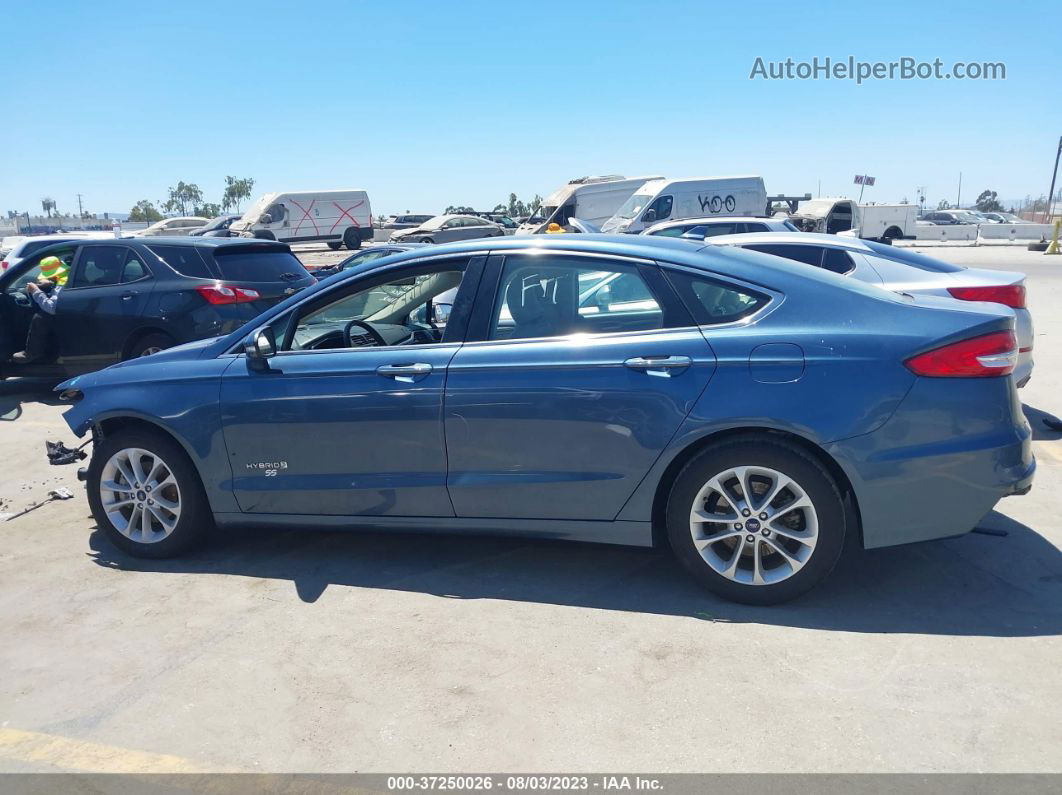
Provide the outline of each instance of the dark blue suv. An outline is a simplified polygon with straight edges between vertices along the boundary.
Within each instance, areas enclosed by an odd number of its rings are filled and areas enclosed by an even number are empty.
[[[0,378],[18,375],[61,377],[92,371],[123,360],[148,355],[184,342],[227,334],[268,308],[315,282],[286,244],[268,241],[210,238],[143,238],[75,240],[44,247],[0,276]],[[11,354],[22,349],[35,308],[24,288],[39,275],[41,259],[56,255],[70,266],[69,279],[58,295],[48,355],[34,363],[11,363]]]

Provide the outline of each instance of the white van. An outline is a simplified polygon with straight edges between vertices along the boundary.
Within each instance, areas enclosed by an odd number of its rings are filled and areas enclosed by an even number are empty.
[[[651,225],[667,220],[680,220],[686,218],[720,216],[744,216],[765,217],[767,213],[767,196],[762,176],[737,176],[731,177],[664,179],[649,180],[631,196],[601,228],[602,232],[639,233]]]
[[[658,176],[628,178],[618,175],[582,177],[571,181],[549,195],[537,211],[515,231],[515,235],[526,235],[544,232],[551,222],[564,226],[573,218],[589,222],[595,226],[599,226],[608,219],[640,188],[649,180],[660,180]]]
[[[329,191],[295,191],[267,193],[255,200],[241,218],[230,225],[230,235],[275,240],[285,243],[323,241],[334,251],[344,245],[349,249],[360,248],[362,241],[373,240],[372,214],[368,196],[365,190],[333,190]]]

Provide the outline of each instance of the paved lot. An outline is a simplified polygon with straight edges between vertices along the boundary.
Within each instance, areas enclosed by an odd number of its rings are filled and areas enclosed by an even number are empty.
[[[1004,500],[984,525],[1004,532],[866,553],[852,550],[828,584],[796,603],[767,610],[735,606],[700,592],[663,553],[643,550],[459,537],[254,531],[229,532],[192,558],[158,564],[118,554],[95,530],[73,468],[48,468],[43,455],[44,438],[72,439],[47,391],[24,384],[0,384],[1,512],[18,510],[60,484],[77,494],[0,526],[0,771],[50,770],[461,771],[1062,771],[1062,639],[1062,436],[1042,427],[1039,412],[1062,412],[1062,258],[996,247],[936,249],[931,253],[960,263],[1025,270],[1037,329],[1037,371],[1022,395],[1034,425],[1040,470],[1031,494]]]

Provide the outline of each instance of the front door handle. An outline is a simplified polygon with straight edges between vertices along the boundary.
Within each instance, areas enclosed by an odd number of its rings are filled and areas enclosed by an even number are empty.
[[[121,300],[126,301],[130,300],[135,297],[138,293],[135,291],[127,291],[121,294]]]
[[[433,369],[432,365],[427,363],[412,363],[409,364],[383,365],[377,368],[376,372],[381,376],[393,378],[400,381],[407,382],[412,382],[418,378],[425,376],[431,373]]]
[[[650,375],[666,377],[670,377],[691,366],[693,360],[687,356],[677,356],[666,355],[662,356],[655,356],[635,357],[627,359],[624,363],[627,368],[643,371]]]

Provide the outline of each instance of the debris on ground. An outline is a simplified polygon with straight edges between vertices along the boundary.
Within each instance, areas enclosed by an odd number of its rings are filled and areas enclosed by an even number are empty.
[[[25,515],[50,502],[58,500],[65,500],[73,498],[73,494],[68,488],[60,487],[49,491],[46,498],[36,502],[18,512],[11,514],[0,514],[0,521],[10,521]],[[0,503],[0,507],[4,507],[4,503]]]

